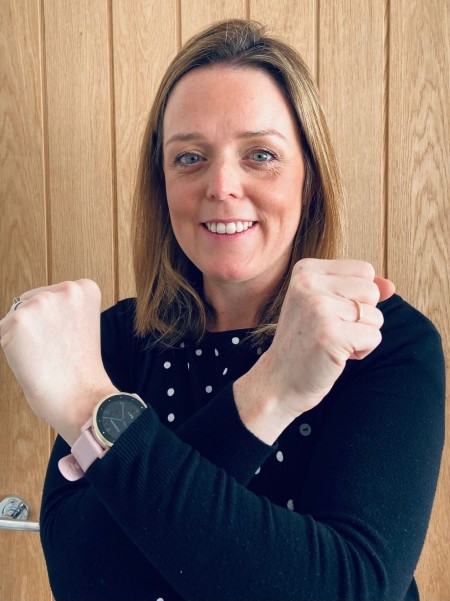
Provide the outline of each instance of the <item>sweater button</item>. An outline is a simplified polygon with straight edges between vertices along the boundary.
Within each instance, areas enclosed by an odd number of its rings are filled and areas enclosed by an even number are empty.
[[[302,436],[309,436],[311,433],[311,427],[309,424],[305,423],[304,423],[299,426],[299,431]]]

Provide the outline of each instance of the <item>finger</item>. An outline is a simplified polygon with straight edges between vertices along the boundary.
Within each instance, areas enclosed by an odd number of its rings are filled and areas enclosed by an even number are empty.
[[[395,292],[395,286],[393,282],[387,279],[376,276],[375,275],[374,282],[378,287],[380,292],[380,296],[379,300],[380,302],[386,300],[392,296]]]
[[[66,293],[70,294],[74,292],[78,293],[82,289],[83,294],[87,294],[90,296],[101,297],[101,292],[97,282],[87,278],[74,281],[65,281],[48,286],[37,288],[26,292],[21,295],[21,300],[29,300],[42,293]]]
[[[20,307],[23,303],[22,298],[19,304],[14,302],[11,307],[6,314],[0,321],[0,338],[2,334],[2,333],[6,327],[8,322],[8,318],[14,314]]]
[[[384,322],[384,317],[381,311],[371,304],[365,303],[359,303],[351,299],[342,299],[346,302],[341,304],[340,313],[339,315],[340,319],[347,322],[368,325],[380,329]]]
[[[349,259],[319,259],[307,258],[299,261],[294,267],[295,272],[305,270],[330,275],[355,276],[373,281],[375,276],[375,271],[373,266],[369,263],[365,261]]]
[[[34,289],[27,291],[20,295],[21,300],[28,300],[39,294],[43,292],[52,292],[50,293],[59,292],[62,288],[62,286],[66,283],[64,282],[59,283],[47,286],[38,287]]]
[[[344,298],[370,304],[374,306],[379,302],[380,291],[377,285],[373,282],[365,278],[352,276],[321,276],[323,279],[323,286],[329,286],[329,291]]]
[[[381,342],[382,336],[379,328],[359,323],[346,324],[346,330],[349,340],[351,340],[352,352],[348,358],[359,360],[365,358],[377,348]]]

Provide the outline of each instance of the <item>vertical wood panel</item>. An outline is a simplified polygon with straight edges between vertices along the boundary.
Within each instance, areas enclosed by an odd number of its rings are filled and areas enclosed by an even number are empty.
[[[450,3],[437,0],[427,2],[405,0],[391,4],[389,136],[389,159],[388,272],[397,284],[400,293],[432,319],[440,331],[447,351],[447,366],[450,355],[450,279],[449,275],[450,201],[450,49]],[[450,451],[447,441],[432,521],[418,571],[418,578],[423,600],[445,600],[450,598],[449,542],[450,538]],[[450,426],[450,414],[447,406],[447,432]]]
[[[47,200],[51,207],[51,234],[52,282],[85,277],[94,279],[103,291],[103,307],[113,304],[114,267],[113,180],[111,161],[112,146],[111,133],[111,105],[108,4],[106,0],[76,0],[46,0],[44,4],[45,11],[49,152],[49,191]]]
[[[450,0],[379,2],[343,0],[278,0],[199,0],[132,0],[1,0],[0,5],[0,209],[0,312],[5,314],[14,296],[33,287],[66,279],[93,277],[102,287],[104,308],[120,297],[133,294],[129,228],[130,206],[141,136],[156,84],[175,51],[178,37],[184,41],[200,29],[219,19],[248,16],[269,25],[272,31],[295,46],[316,73],[349,197],[349,255],[372,261],[379,273],[382,269],[386,225],[388,274],[396,283],[400,294],[432,318],[441,332],[450,358],[449,258],[450,138]],[[28,497],[37,512],[48,454],[48,429],[32,416],[0,352],[0,392],[6,420],[0,438],[0,494],[17,491]],[[38,534],[0,532],[0,549],[6,550],[0,563],[0,600],[47,601],[51,599]],[[432,523],[417,574],[423,601],[450,601],[450,455],[447,443]],[[389,55],[389,145],[385,137],[386,60]],[[384,53],[388,4],[390,8],[390,54]],[[40,41],[39,11],[42,6],[45,38]],[[388,221],[384,224],[384,192],[388,192]],[[384,160],[389,159],[388,179],[384,181]]]
[[[4,315],[9,308],[13,297],[46,283],[46,216],[44,200],[42,116],[40,74],[41,66],[39,36],[39,5],[36,1],[20,2],[5,0],[0,3],[0,273],[0,316]],[[19,387],[7,365],[4,355],[0,352],[0,393],[2,413],[2,433],[0,437],[0,500],[9,493],[22,494],[30,503],[32,511],[31,520],[38,520],[42,486],[48,455],[48,428],[31,413]],[[0,531],[0,599],[18,601],[36,599],[48,601],[50,596],[46,571],[38,533]]]
[[[200,30],[216,21],[231,18],[245,18],[245,8],[243,0],[216,0],[212,3],[211,0],[181,0],[181,38],[183,43]]]
[[[249,17],[269,27],[272,34],[282,39],[296,48],[309,67],[314,77],[316,70],[317,51],[316,28],[316,13],[318,0],[305,0],[294,2],[290,0],[278,0],[275,11],[272,0],[250,0],[250,6]]]
[[[382,274],[384,245],[383,238],[383,170],[384,166],[383,91],[384,63],[383,47],[384,35],[384,2],[340,0],[336,2],[326,1],[320,3],[319,24],[319,85],[332,136],[334,141],[348,199],[348,257],[371,261],[378,273]]]
[[[176,11],[176,0],[168,0],[162,3],[154,0],[136,0],[131,11],[129,0],[114,0],[112,13],[113,27],[115,115],[117,190],[118,200],[118,261],[119,271],[118,294],[121,299],[135,294],[134,274],[132,268],[132,261],[130,227],[132,201],[141,142],[151,104],[163,73],[177,50]]]

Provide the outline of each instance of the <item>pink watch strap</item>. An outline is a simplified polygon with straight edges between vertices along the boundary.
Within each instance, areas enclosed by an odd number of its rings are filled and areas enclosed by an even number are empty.
[[[95,439],[90,428],[84,429],[86,426],[90,425],[89,422],[82,428],[84,430],[71,449],[71,454],[60,459],[58,463],[59,470],[66,479],[72,481],[78,480],[84,476],[86,471],[95,460],[104,456],[109,449],[104,449]],[[90,423],[93,423],[91,418]]]

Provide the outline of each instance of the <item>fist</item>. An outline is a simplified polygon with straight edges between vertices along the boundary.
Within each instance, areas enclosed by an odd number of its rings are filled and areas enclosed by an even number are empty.
[[[65,282],[52,286],[34,289],[21,295],[22,302],[13,313],[7,315],[0,323],[0,341],[10,367],[23,390],[31,409],[60,433],[71,444],[79,433],[79,429],[88,418],[97,401],[111,391],[115,390],[103,366],[100,345],[100,320],[101,292],[96,283],[90,280],[83,279],[73,282]]]
[[[393,294],[394,287],[391,281],[376,277],[373,267],[364,261],[305,259],[297,263],[293,270],[290,282],[280,314],[275,336],[271,346],[248,373],[235,383],[235,396],[241,418],[254,433],[267,442],[273,442],[290,422],[304,412],[313,408],[324,398],[342,372],[348,359],[363,359],[381,343],[380,329],[383,323],[383,315],[375,305]]]

